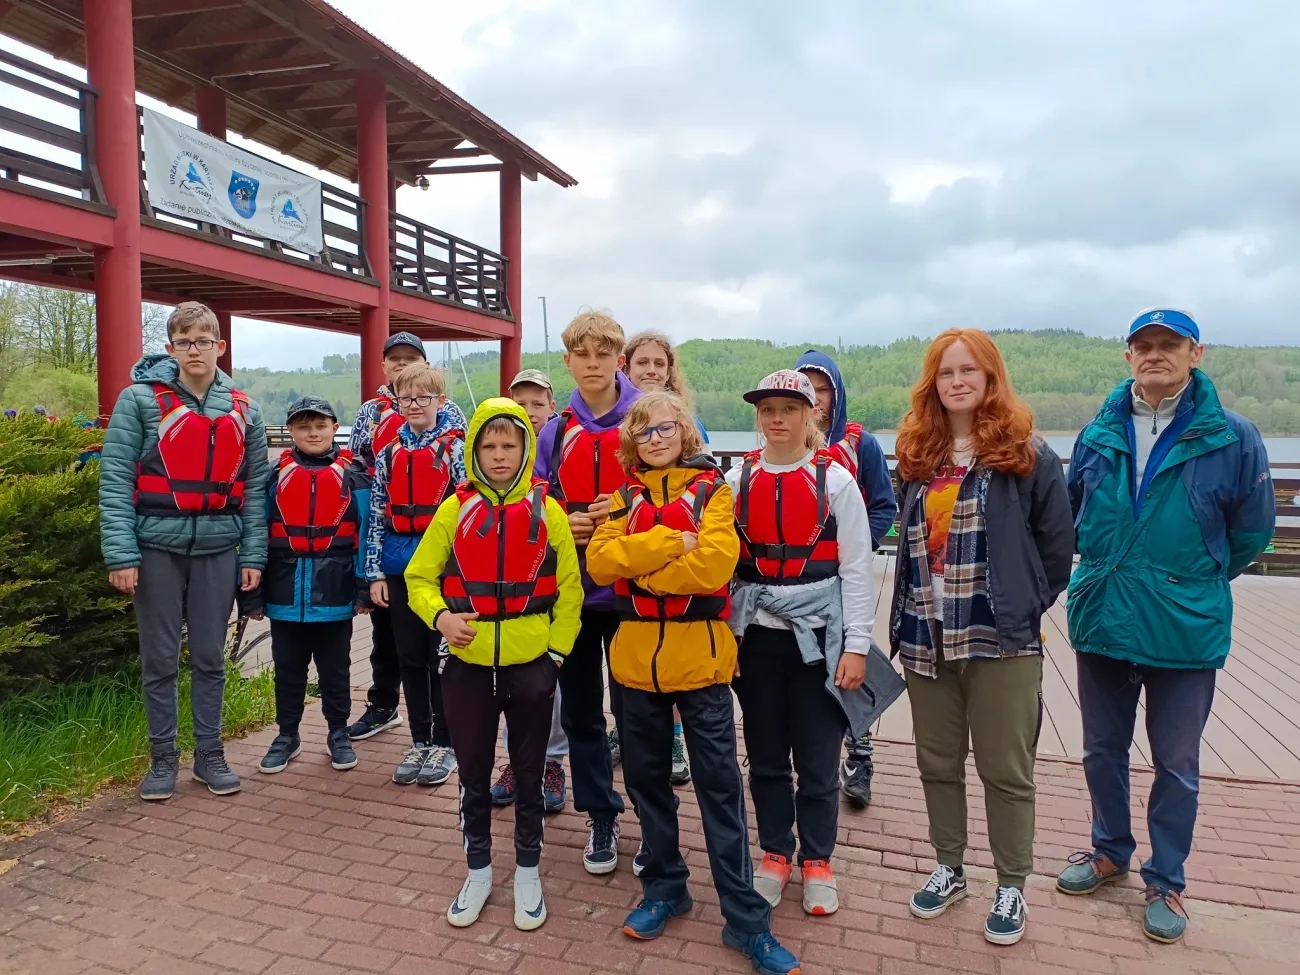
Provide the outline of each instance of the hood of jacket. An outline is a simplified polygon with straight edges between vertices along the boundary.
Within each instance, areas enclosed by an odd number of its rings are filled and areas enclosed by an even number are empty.
[[[684,459],[677,465],[667,468],[633,472],[630,479],[639,483],[647,489],[654,504],[660,506],[676,501],[684,493],[691,482],[702,473],[713,471],[721,478],[721,470],[710,457],[702,454]]]
[[[485,400],[479,404],[470,420],[465,445],[467,479],[486,497],[500,504],[518,502],[528,493],[536,457],[536,439],[526,411],[511,399],[500,397],[494,397]],[[506,417],[523,433],[525,446],[524,460],[510,488],[503,496],[487,482],[479,468],[475,448],[478,436],[485,424],[498,417]]]
[[[575,388],[570,397],[569,406],[583,427],[594,432],[605,431],[618,427],[632,403],[642,395],[622,371],[615,373],[615,381],[618,397],[614,406],[610,411],[599,417],[593,416],[589,407],[581,395],[580,391]]]
[[[132,367],[131,374],[132,381],[136,383],[162,383],[174,388],[183,387],[186,392],[192,392],[181,383],[179,364],[171,355],[164,353],[145,355]],[[213,385],[233,388],[232,378],[219,368],[217,368]]]
[[[810,349],[800,356],[794,367],[795,371],[816,370],[826,375],[832,384],[834,400],[834,406],[827,440],[829,444],[835,444],[844,438],[848,420],[847,399],[844,392],[844,385],[841,373],[834,359],[828,355],[815,349]]]

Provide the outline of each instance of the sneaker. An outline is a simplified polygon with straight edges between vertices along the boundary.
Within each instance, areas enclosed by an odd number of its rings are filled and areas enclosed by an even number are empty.
[[[544,798],[544,809],[546,813],[557,813],[562,811],[566,804],[566,781],[562,763],[557,760],[546,761],[543,780]]]
[[[398,765],[392,777],[393,782],[400,785],[407,785],[415,783],[432,750],[432,746],[422,743],[414,743]]]
[[[910,912],[916,917],[926,919],[937,917],[946,911],[951,904],[965,897],[969,893],[964,869],[960,875],[952,868],[945,865],[939,865],[921,889],[913,895],[909,903]]]
[[[1058,877],[1057,888],[1061,892],[1072,895],[1089,894],[1106,884],[1122,880],[1128,875],[1129,869],[1127,864],[1121,867],[1103,853],[1082,851],[1069,856],[1069,864]]]
[[[468,876],[457,896],[447,910],[447,920],[453,927],[466,927],[477,921],[487,901],[492,889],[491,881],[480,881]]]
[[[639,878],[649,863],[649,851],[645,844],[643,839],[633,860],[632,868],[634,876]]]
[[[587,872],[594,875],[601,875],[613,872],[617,868],[618,855],[617,844],[620,837],[620,830],[617,817],[611,816],[606,818],[594,818],[587,821],[589,828],[589,839],[584,852],[583,865]]]
[[[750,962],[754,970],[762,975],[799,975],[801,970],[798,960],[792,952],[782,946],[770,932],[750,934],[735,930],[728,922],[722,931],[722,940],[724,945],[743,954]]]
[[[337,728],[329,732],[327,739],[327,750],[330,756],[332,767],[337,770],[347,770],[357,766],[358,760],[349,735],[346,728]]]
[[[675,901],[644,899],[626,918],[623,927],[623,933],[637,940],[652,940],[662,935],[669,920],[686,915],[693,907],[693,902],[689,894],[685,893],[681,898]]]
[[[158,801],[165,800],[173,795],[176,781],[179,771],[180,751],[173,746],[160,748],[156,746],[152,748],[150,768],[139,788],[139,794],[142,800]]]
[[[516,782],[511,764],[507,763],[499,768],[501,773],[496,783],[491,786],[490,793],[492,805],[502,807],[511,805],[515,802],[517,789]]]
[[[611,754],[612,765],[616,767],[621,763],[621,750],[617,727],[607,732],[607,744]]]
[[[457,762],[454,752],[450,747],[440,746],[435,746],[431,750],[416,779],[418,785],[427,787],[440,785],[446,781],[457,766]]]
[[[842,794],[850,800],[852,804],[859,808],[865,808],[869,805],[872,795],[872,786],[873,766],[870,760],[855,759],[850,755],[840,766],[840,785]]]
[[[836,881],[829,860],[808,860],[801,863],[801,869],[803,888],[803,909],[808,915],[819,916],[829,915],[838,911],[839,905]]]
[[[1178,942],[1183,938],[1188,924],[1188,917],[1181,893],[1167,890],[1153,885],[1145,889],[1146,906],[1143,921],[1143,931],[1147,937],[1160,943],[1171,944]]]
[[[230,767],[225,757],[222,742],[196,747],[192,774],[195,780],[206,785],[214,795],[226,795],[239,792],[241,788],[240,778]]]
[[[291,759],[296,758],[301,752],[301,742],[299,737],[280,734],[273,740],[266,754],[259,764],[259,772],[270,774],[275,774],[284,770]]]
[[[522,878],[516,873],[514,884],[514,923],[519,930],[530,931],[541,927],[547,919],[547,911],[540,880],[534,869],[532,877]]]
[[[349,738],[354,741],[367,739],[383,731],[401,724],[402,718],[397,708],[387,709],[371,704],[367,708],[362,717],[347,729]]]
[[[753,887],[773,907],[778,906],[782,898],[783,890],[788,883],[792,872],[792,864],[790,859],[773,853],[766,853],[754,870]]]
[[[985,939],[991,943],[999,945],[1014,945],[1023,938],[1027,922],[1027,906],[1021,888],[999,885],[996,890],[994,906],[987,918],[984,931]]]
[[[691,781],[691,772],[685,749],[684,739],[682,735],[676,735],[673,740],[672,751],[672,764],[670,776],[670,783],[675,786],[685,785]]]

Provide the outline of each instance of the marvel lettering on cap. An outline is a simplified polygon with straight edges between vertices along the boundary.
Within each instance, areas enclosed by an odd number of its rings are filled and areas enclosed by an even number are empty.
[[[1139,331],[1146,327],[1157,326],[1165,328],[1199,343],[1200,339],[1199,327],[1190,314],[1180,310],[1165,308],[1154,308],[1141,312],[1130,324],[1127,334],[1129,341]]]
[[[801,372],[787,369],[775,372],[764,378],[756,388],[743,394],[743,400],[755,405],[762,399],[773,396],[778,396],[804,400],[811,406],[816,407],[816,394],[809,379]]]

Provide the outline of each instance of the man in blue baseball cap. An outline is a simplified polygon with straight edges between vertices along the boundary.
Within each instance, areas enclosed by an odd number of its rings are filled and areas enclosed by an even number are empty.
[[[1187,312],[1159,307],[1139,314],[1128,326],[1128,358],[1134,377],[1120,384],[1076,441],[1067,478],[1081,559],[1069,586],[1067,614],[1077,667],[1086,777],[1092,802],[1092,849],[1075,855],[1058,879],[1058,891],[1084,895],[1127,875],[1136,846],[1130,823],[1129,759],[1140,692],[1145,689],[1146,723],[1155,775],[1146,810],[1152,855],[1141,866],[1147,901],[1142,929],[1155,942],[1180,941],[1188,922],[1182,894],[1198,808],[1200,742],[1213,702],[1217,670],[1223,667],[1230,649],[1233,599],[1229,584],[1270,544],[1276,517],[1267,455],[1258,431],[1248,420],[1221,407],[1213,382],[1199,369],[1204,352],[1197,323]]]

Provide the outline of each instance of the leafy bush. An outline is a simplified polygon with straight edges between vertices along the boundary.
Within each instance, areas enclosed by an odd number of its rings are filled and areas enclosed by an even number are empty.
[[[0,422],[0,698],[35,683],[64,681],[118,665],[135,654],[137,628],[126,598],[109,586],[99,547],[98,508],[98,463],[78,464],[79,457],[102,444],[102,430],[84,428],[66,419],[55,423],[29,414]]]
[[[5,387],[2,402],[3,407],[25,411],[37,404],[44,405],[52,413],[60,417],[70,417],[78,413],[91,417],[98,415],[97,383],[94,375],[63,368],[41,366],[26,369],[14,376]]]

